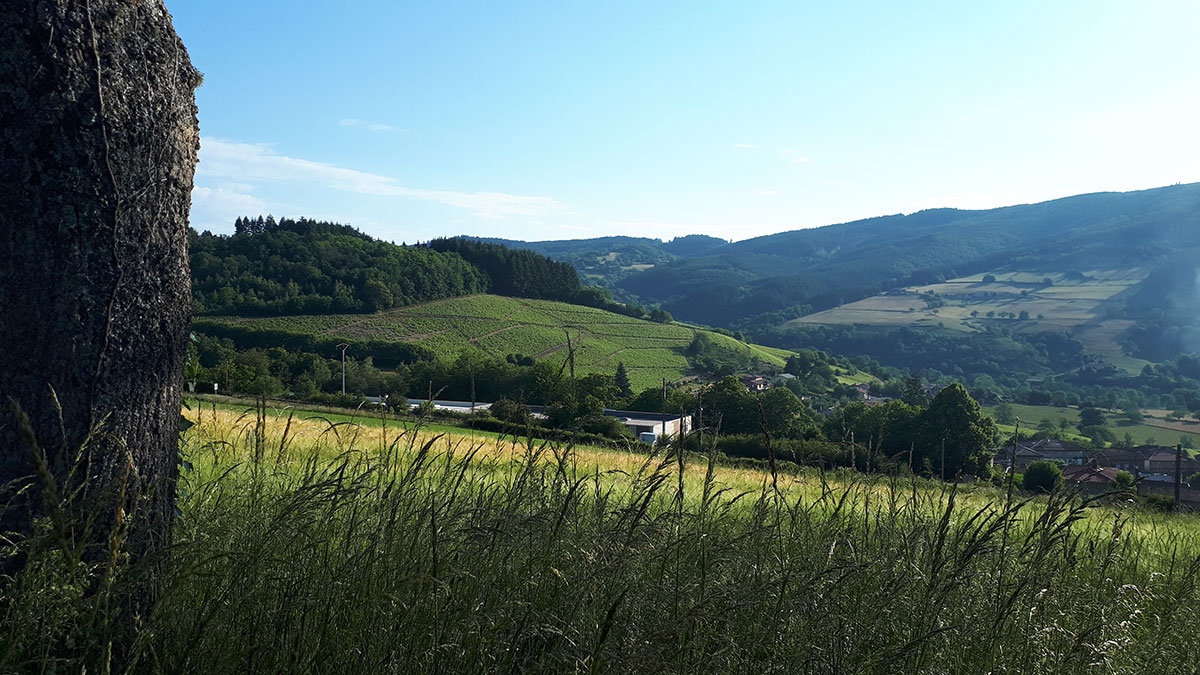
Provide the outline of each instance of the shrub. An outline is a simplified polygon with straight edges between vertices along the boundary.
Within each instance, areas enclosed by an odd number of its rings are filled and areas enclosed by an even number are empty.
[[[1151,494],[1145,497],[1144,502],[1148,508],[1162,512],[1170,512],[1175,510],[1175,506],[1173,498],[1165,495]]]
[[[522,425],[526,424],[530,419],[530,411],[528,407],[513,401],[507,398],[501,398],[492,404],[489,409],[492,415],[497,419],[515,424]]]
[[[576,419],[571,426],[576,429],[585,433],[599,435],[611,439],[632,438],[632,432],[623,424],[618,419],[600,414],[593,414]]]
[[[1115,478],[1112,482],[1113,489],[1124,492],[1133,492],[1135,480],[1133,475],[1131,473],[1119,470]]]
[[[1044,460],[1032,462],[1024,473],[1023,488],[1032,491],[1050,493],[1062,483],[1062,471],[1057,463]]]

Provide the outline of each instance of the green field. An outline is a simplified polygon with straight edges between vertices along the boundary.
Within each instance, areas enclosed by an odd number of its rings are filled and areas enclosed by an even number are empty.
[[[1169,422],[1163,418],[1161,411],[1144,411],[1146,419],[1145,423],[1134,425],[1122,425],[1118,423],[1119,411],[1108,411],[1106,415],[1107,425],[1120,440],[1127,432],[1133,437],[1135,444],[1176,445],[1184,437],[1190,438],[1195,445],[1200,446],[1200,423],[1193,419],[1186,422],[1177,423]],[[1060,420],[1066,419],[1070,426],[1066,431],[1073,434],[1077,431],[1076,426],[1079,420],[1079,409],[1073,407],[1039,406],[1020,404],[1010,404],[1016,415],[1020,418],[1022,429],[1033,430],[1042,419],[1050,419],[1057,427]],[[994,414],[995,406],[988,406],[984,409],[990,414]]]
[[[885,327],[909,326],[938,328],[965,333],[980,332],[990,325],[1002,325],[1019,332],[1067,331],[1083,343],[1087,352],[1103,356],[1110,364],[1135,374],[1148,362],[1124,354],[1117,339],[1132,322],[1105,318],[1105,305],[1114,297],[1142,281],[1148,272],[1141,268],[1087,270],[1077,274],[1054,272],[999,270],[990,273],[996,280],[984,282],[985,273],[957,278],[940,283],[895,290],[793,320],[791,324],[855,324]],[[1019,318],[1022,312],[1029,314],[1027,319]]]
[[[576,373],[613,375],[619,362],[625,364],[634,389],[653,387],[664,379],[675,382],[691,373],[683,351],[701,328],[676,323],[664,324],[636,319],[597,309],[551,301],[484,295],[473,295],[421,304],[369,315],[286,316],[261,318],[215,317],[209,320],[266,329],[311,334],[327,338],[410,342],[428,347],[442,359],[452,362],[465,352],[480,351],[499,359],[515,353],[561,364],[568,356],[567,334],[575,351]],[[725,335],[710,333],[714,343],[751,354],[758,362],[778,367],[784,364],[788,351],[741,342]]]
[[[0,672],[276,673],[281,672],[492,672],[1133,673],[1189,673],[1200,643],[1200,520],[1191,515],[1158,513],[1116,498],[1088,505],[1066,496],[1007,495],[989,482],[951,485],[916,478],[729,462],[719,457],[558,445],[403,423],[201,404],[184,411],[194,425],[182,436],[179,496],[170,555],[142,565],[115,536],[97,564],[70,558],[81,527],[51,527],[9,545],[30,561],[0,592]],[[57,523],[84,523],[106,504],[64,499],[54,512]],[[154,600],[131,608],[127,593],[153,583]]]

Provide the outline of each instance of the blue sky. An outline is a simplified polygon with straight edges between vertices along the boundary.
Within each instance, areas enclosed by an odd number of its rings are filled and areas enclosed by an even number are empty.
[[[197,92],[202,141],[192,212],[193,227],[229,233],[236,215],[308,216],[348,223],[383,239],[410,242],[459,233],[536,240],[620,234],[668,238],[697,232],[732,239],[933,207],[986,208],[1105,190],[1129,190],[1200,180],[1200,3],[1194,2],[795,2],[360,2],[166,0],[204,84]]]

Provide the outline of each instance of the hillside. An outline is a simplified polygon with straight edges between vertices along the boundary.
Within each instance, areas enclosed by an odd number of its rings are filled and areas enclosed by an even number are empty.
[[[277,315],[370,312],[439,299],[489,291],[521,297],[554,299],[640,314],[646,311],[613,303],[607,290],[583,287],[574,267],[530,251],[465,240],[436,240],[420,246],[406,246],[378,240],[347,225],[304,219],[258,218],[237,218],[233,236],[189,232],[193,306],[195,314]]]
[[[727,245],[725,240],[703,235],[689,235],[666,241],[644,237],[614,236],[574,240],[555,240],[532,242],[492,238],[480,240],[517,249],[526,249],[570,264],[575,267],[586,281],[610,287],[629,276],[669,262],[703,255]]]
[[[1118,317],[1123,304],[1120,298],[1148,276],[1144,267],[1115,268],[1066,273],[1037,270],[1017,271],[1006,269],[952,279],[939,283],[897,289],[792,320],[783,326],[783,330],[805,325],[854,325],[887,328],[902,327],[927,327],[970,334],[986,332],[990,327],[1003,327],[1015,333],[1064,332],[1080,342],[1085,352],[1098,356],[1134,375],[1150,362],[1125,355],[1117,338],[1135,322]]]
[[[296,220],[261,218],[238,218],[232,237],[191,231],[189,239],[193,310],[197,314],[215,313],[263,315],[268,314],[370,311],[487,290],[490,282],[485,274],[458,256],[417,247],[399,246],[375,239],[348,226],[305,219]]]
[[[1178,296],[1194,279],[1195,262],[1173,276],[1160,270],[1178,269],[1180,257],[1193,260],[1200,244],[1200,184],[1187,184],[1133,192],[1080,195],[1041,203],[984,210],[934,209],[907,215],[892,215],[810,229],[791,231],[693,250],[690,255],[663,260],[658,248],[632,247],[622,238],[603,238],[573,242],[505,242],[570,262],[585,274],[610,255],[623,269],[615,289],[643,303],[657,303],[679,319],[752,331],[758,326],[773,326],[810,312],[833,308],[897,288],[917,286],[974,275],[1009,266],[1053,276],[1086,269],[1142,268],[1149,279],[1162,279],[1138,305],[1173,310],[1166,288]]]
[[[941,209],[784,233],[737,242],[705,256],[668,263],[624,280],[619,287],[645,301],[659,302],[679,318],[717,325],[738,326],[751,317],[768,312],[822,310],[897,287],[926,284],[1016,264],[1048,273],[1065,273],[1073,269],[1144,267],[1155,269],[1181,250],[1200,248],[1200,183],[1133,192],[1084,195],[1041,203],[981,211]]]
[[[753,360],[781,367],[788,352],[741,342],[727,336],[679,324],[654,323],[598,309],[551,301],[486,295],[474,295],[431,302],[372,314],[314,315],[250,318],[246,317],[209,317],[196,319],[196,330],[245,342],[248,335],[301,335],[325,342],[399,343],[421,348],[442,361],[453,361],[464,353],[481,352],[500,359],[511,355],[564,364],[568,355],[567,334],[574,349],[576,374],[598,373],[611,376],[620,362],[625,364],[635,390],[656,386],[664,379],[676,381],[691,373],[684,351],[700,332],[721,348],[749,355]]]

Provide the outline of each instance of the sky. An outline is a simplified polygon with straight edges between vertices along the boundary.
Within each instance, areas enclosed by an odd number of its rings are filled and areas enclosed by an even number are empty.
[[[533,240],[623,235],[664,238],[702,233],[730,240],[935,207],[989,208],[1099,191],[1121,191],[1200,181],[1200,2],[1188,1],[853,2],[489,2],[165,0],[204,84],[196,91],[202,140],[191,214],[193,228],[227,234],[238,215],[302,216],[347,223],[381,239],[409,243],[458,234]]]

